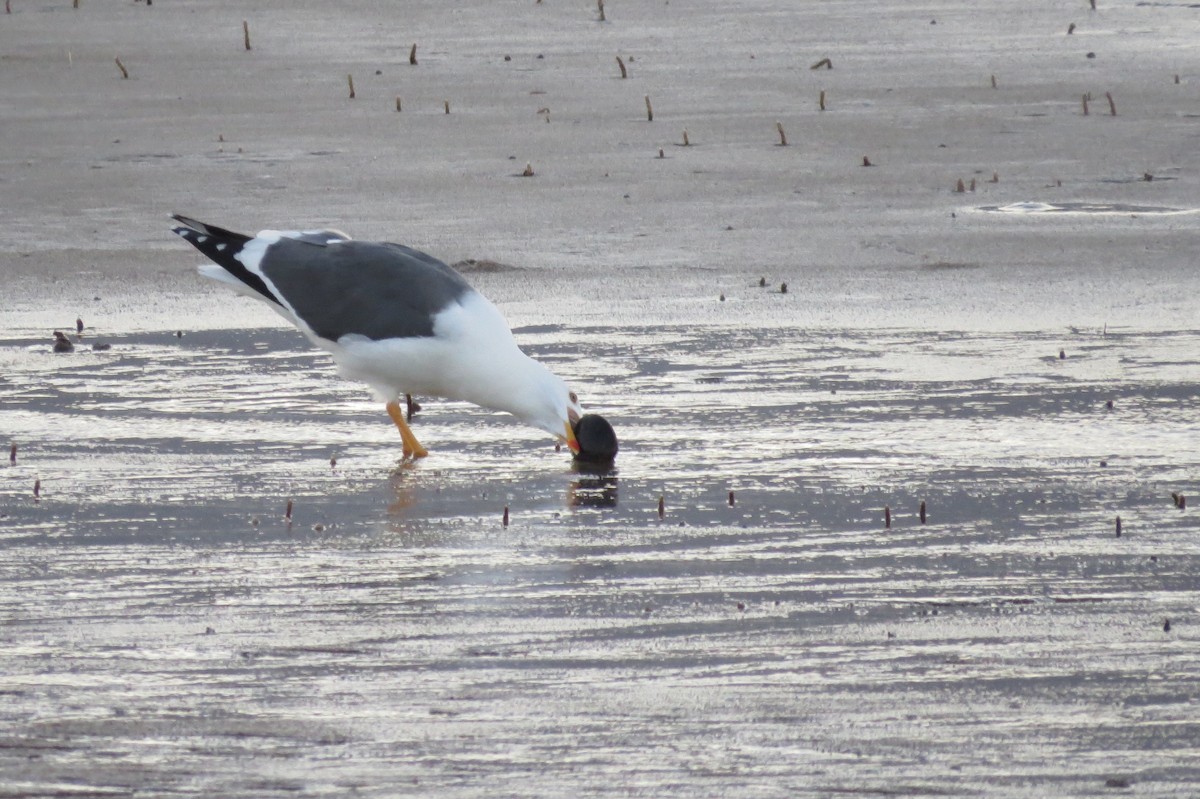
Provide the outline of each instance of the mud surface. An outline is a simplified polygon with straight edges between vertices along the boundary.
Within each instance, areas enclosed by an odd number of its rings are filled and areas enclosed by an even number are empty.
[[[1200,525],[1200,325],[1194,300],[1200,15],[1185,4],[963,4],[607,3],[604,24],[592,4],[389,4],[261,3],[249,21],[255,49],[243,50],[240,3],[18,3],[0,19],[4,219],[0,256],[0,796],[1164,796],[1193,797],[1200,782]],[[509,317],[523,346],[563,376],[622,438],[614,471],[582,472],[539,433],[475,408],[425,398],[413,428],[432,456],[407,466],[384,410],[267,310],[192,275],[195,256],[167,230],[171,210],[236,229],[335,226],[356,237],[401,240],[446,259],[505,264],[469,276]],[[72,331],[86,325],[73,353],[52,353],[52,330]]]

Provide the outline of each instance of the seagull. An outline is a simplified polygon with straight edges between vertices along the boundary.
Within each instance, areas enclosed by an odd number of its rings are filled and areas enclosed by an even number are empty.
[[[228,284],[241,293],[264,302],[299,329],[317,347],[330,353],[342,377],[367,383],[386,404],[387,411],[400,433],[405,461],[429,454],[410,429],[398,400],[407,393],[468,402],[489,409],[508,412],[530,426],[543,430],[578,454],[580,450],[574,428],[583,413],[576,394],[547,367],[523,353],[499,310],[451,267],[426,253],[395,243],[355,241],[340,231],[261,231],[253,238],[179,215],[171,215],[179,225],[171,229],[214,263],[199,266],[200,275]]]

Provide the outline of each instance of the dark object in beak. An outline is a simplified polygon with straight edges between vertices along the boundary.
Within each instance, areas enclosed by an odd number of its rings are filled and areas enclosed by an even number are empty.
[[[619,445],[614,429],[605,418],[596,414],[585,414],[572,426],[580,449],[574,456],[576,461],[595,462],[608,462],[613,460],[618,453]]]

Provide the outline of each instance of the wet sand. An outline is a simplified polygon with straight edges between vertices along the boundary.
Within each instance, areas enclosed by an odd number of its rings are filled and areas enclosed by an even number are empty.
[[[0,445],[18,444],[16,462],[0,461],[0,730],[0,796],[566,796],[1090,795],[1189,796],[1196,792],[1200,527],[1170,496],[1199,494],[1200,330],[1194,303],[1200,12],[1178,3],[955,4],[607,3],[604,24],[590,3],[354,3],[83,3],[18,1],[0,20],[4,229],[0,239]],[[538,433],[472,407],[428,401],[415,424],[432,457],[401,467],[398,440],[382,409],[266,309],[195,277],[196,254],[168,232],[171,211],[234,228],[324,226],[412,244],[447,260],[492,259],[517,268],[468,276],[505,311],[522,341],[616,425],[623,447],[615,473],[580,473]],[[74,354],[51,354],[51,332],[79,319],[88,327]]]

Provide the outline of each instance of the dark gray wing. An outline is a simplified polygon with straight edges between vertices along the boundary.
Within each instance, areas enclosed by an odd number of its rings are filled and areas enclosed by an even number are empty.
[[[473,290],[460,274],[434,257],[402,245],[345,240],[327,243],[284,238],[268,247],[258,267],[294,311],[318,336],[335,341],[347,334],[361,335],[374,340],[433,336],[433,316]]]

